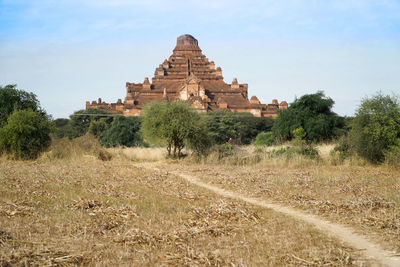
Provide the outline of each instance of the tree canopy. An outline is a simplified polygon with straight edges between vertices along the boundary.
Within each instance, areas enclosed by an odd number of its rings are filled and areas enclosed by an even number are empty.
[[[146,138],[153,141],[162,140],[167,146],[168,155],[179,156],[183,155],[181,152],[185,145],[196,139],[197,141],[204,140],[198,136],[206,131],[198,131],[201,127],[201,118],[199,114],[188,105],[188,103],[179,101],[180,102],[152,102],[146,105],[143,110],[143,131]]]
[[[110,127],[101,134],[101,138],[100,140],[101,144],[107,147],[123,146],[130,147],[136,146],[143,145],[143,140],[140,131],[141,123],[141,119],[138,117],[130,117],[118,116],[114,118],[114,119]]]
[[[396,147],[400,147],[400,106],[398,97],[379,94],[372,97],[363,99],[361,104],[352,123],[351,138],[355,145],[355,148],[358,154],[371,162],[375,163],[382,162],[385,158],[385,153]]]
[[[341,135],[345,132],[344,128],[345,124],[345,120],[333,112],[332,109],[334,102],[331,98],[325,96],[323,92],[320,91],[314,94],[308,94],[297,99],[285,110],[279,112],[272,129],[274,137],[283,141],[292,139],[294,130],[302,126],[306,133],[305,139],[316,142],[324,140],[328,140]]]
[[[44,113],[40,106],[40,104],[35,94],[27,92],[23,90],[18,90],[16,85],[7,85],[4,87],[0,86],[0,127],[4,126],[7,122],[8,117],[16,110],[25,110],[29,109],[33,111]]]
[[[234,140],[238,138],[241,130],[242,130],[242,125],[237,114],[223,110],[215,110],[217,111],[208,112],[206,115],[206,123],[208,132],[213,141],[217,144],[224,144],[230,140]]]
[[[113,120],[113,116],[108,116],[113,114],[103,109],[90,108],[86,110],[80,110],[73,113],[70,117],[69,128],[68,132],[69,138],[74,138],[85,135],[89,130],[89,128],[92,122],[96,122],[102,120],[105,125],[95,125],[96,129],[92,130],[100,136],[101,132],[97,133],[100,128],[104,130],[109,127]]]
[[[28,110],[15,110],[9,117],[6,125],[0,129],[0,151],[4,151],[11,155],[17,159],[34,159],[38,157],[42,151],[46,150],[50,146],[51,142],[50,133],[54,131],[54,126],[47,116],[44,116],[36,111]]]

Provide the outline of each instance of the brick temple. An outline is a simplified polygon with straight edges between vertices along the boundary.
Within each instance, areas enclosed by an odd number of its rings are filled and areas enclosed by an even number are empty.
[[[128,115],[139,115],[143,106],[147,103],[153,101],[179,101],[181,100],[189,102],[192,107],[203,113],[215,110],[225,110],[233,112],[248,112],[258,117],[275,117],[279,109],[285,109],[289,106],[285,100],[280,103],[276,100],[272,100],[272,104],[261,104],[257,97],[253,96],[248,100],[248,84],[239,84],[235,77],[230,85],[224,82],[221,67],[215,67],[215,63],[206,57],[198,45],[198,41],[192,35],[182,35],[177,38],[177,44],[173,51],[172,55],[156,68],[154,75],[151,81],[146,77],[143,83],[126,83],[126,96],[123,102],[119,98],[116,103],[104,103],[99,97],[98,101],[86,102],[86,109],[91,108],[105,109],[114,113]]]

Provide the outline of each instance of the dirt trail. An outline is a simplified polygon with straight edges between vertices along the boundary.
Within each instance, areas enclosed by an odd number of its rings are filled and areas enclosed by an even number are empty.
[[[323,219],[317,216],[305,213],[292,208],[270,202],[249,197],[243,195],[235,192],[219,188],[219,187],[203,182],[193,176],[175,171],[174,171],[168,173],[181,177],[190,183],[209,190],[219,195],[229,198],[244,201],[251,204],[270,209],[287,215],[299,220],[307,222],[328,233],[356,249],[363,251],[366,257],[377,261],[385,266],[393,266],[400,267],[400,257],[394,256],[392,252],[384,250],[378,245],[355,233],[355,230],[349,227],[333,223]],[[149,164],[137,164],[140,166],[149,170],[162,171],[166,171]]]

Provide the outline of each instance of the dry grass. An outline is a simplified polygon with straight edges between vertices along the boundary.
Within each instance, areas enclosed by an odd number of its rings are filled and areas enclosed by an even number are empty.
[[[328,164],[308,164],[298,165],[290,164],[284,165],[285,161],[280,162],[278,166],[276,161],[269,162],[265,161],[257,165],[247,166],[206,165],[196,164],[182,166],[169,164],[164,165],[164,169],[168,168],[190,172],[195,176],[207,182],[254,197],[270,199],[308,211],[312,213],[325,216],[333,221],[351,225],[362,232],[372,236],[390,250],[400,251],[400,170],[390,169],[384,166],[379,167],[370,165],[362,166],[343,165],[337,166],[332,166]]]
[[[153,172],[135,167],[133,162],[117,156],[110,161],[101,161],[93,157],[80,157],[76,160],[44,160],[29,162],[14,162],[0,159],[0,261],[3,266],[12,265],[108,265],[150,266],[159,265],[190,266],[198,265],[217,266],[255,266],[266,265],[319,266],[324,265],[337,266],[360,265],[362,261],[358,252],[344,246],[310,226],[265,209],[257,208],[238,202],[223,200],[207,191],[189,185],[181,179],[170,175],[167,171]],[[228,175],[228,170],[218,169],[213,171],[223,171]],[[271,177],[262,172],[260,176]],[[176,165],[165,165],[170,168]]]
[[[165,158],[167,154],[166,148],[162,147],[154,147],[150,148],[138,147],[133,147],[131,148],[111,148],[107,149],[107,150],[116,155],[127,158],[128,159],[134,161],[157,161],[165,159]]]

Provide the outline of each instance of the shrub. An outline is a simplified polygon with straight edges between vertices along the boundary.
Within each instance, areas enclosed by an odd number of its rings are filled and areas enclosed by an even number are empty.
[[[385,161],[385,154],[389,156],[391,150],[396,151],[396,146],[399,146],[400,130],[400,107],[398,98],[396,97],[385,96],[380,93],[369,99],[367,98],[363,100],[357,112],[352,124],[351,137],[358,155],[373,163],[379,163]]]
[[[305,95],[294,101],[287,110],[280,111],[276,119],[272,128],[273,135],[276,139],[284,141],[294,139],[293,132],[296,128],[302,127],[306,133],[305,140],[316,142],[324,140],[328,140],[343,135],[345,132],[345,119],[337,115],[331,110],[333,106],[334,102],[331,98],[325,96],[323,92],[318,92],[314,94]]]
[[[249,113],[237,113],[237,118],[241,126],[238,129],[238,135],[236,143],[245,144],[249,144],[253,142],[259,133],[264,132],[270,132],[274,123],[274,119],[266,117],[256,117]]]
[[[274,139],[272,133],[273,132],[262,132],[258,134],[254,142],[254,145],[259,146],[269,146],[273,145],[274,141]]]
[[[210,136],[215,144],[223,144],[229,141],[235,141],[239,138],[239,134],[242,126],[238,118],[237,114],[230,112],[222,110],[218,110],[216,111],[209,112],[205,115],[207,120],[206,125],[207,123],[207,129]]]
[[[0,86],[0,127],[4,126],[7,122],[8,117],[16,110],[25,110],[29,109],[43,114],[44,116],[44,111],[41,109],[40,104],[35,94],[31,93],[21,90],[16,89],[16,85],[7,85],[4,87]]]
[[[193,150],[197,156],[207,155],[211,147],[213,141],[207,130],[207,129],[204,118],[202,118],[194,125],[193,126],[193,131],[190,132],[186,141],[187,145],[187,147]]]
[[[125,146],[128,147],[140,146],[144,143],[140,132],[141,122],[139,117],[132,117],[116,116],[109,129],[105,130],[101,135],[101,139],[100,140],[101,144],[107,147]],[[102,122],[101,121],[96,123]]]
[[[112,114],[106,110],[100,109],[90,108],[86,110],[80,110],[73,113],[70,117],[68,136],[70,138],[74,138],[85,135],[89,130],[89,128],[92,122],[103,120],[105,127],[99,125],[93,126],[97,128],[95,131],[97,136],[102,135],[97,131],[101,128],[105,130],[104,128],[108,128],[113,120]]]
[[[54,131],[54,126],[47,116],[43,115],[31,110],[19,110],[12,113],[9,117],[6,125],[0,129],[0,149],[11,155],[14,159],[35,159],[45,150],[50,146],[51,142],[50,133]]]
[[[54,137],[58,139],[60,139],[69,136],[70,127],[69,123],[69,119],[61,118],[60,118],[53,121],[55,125],[56,129],[54,133]]]
[[[392,166],[400,166],[400,140],[398,140],[398,144],[389,148],[389,149],[384,152],[385,158],[385,163]]]

